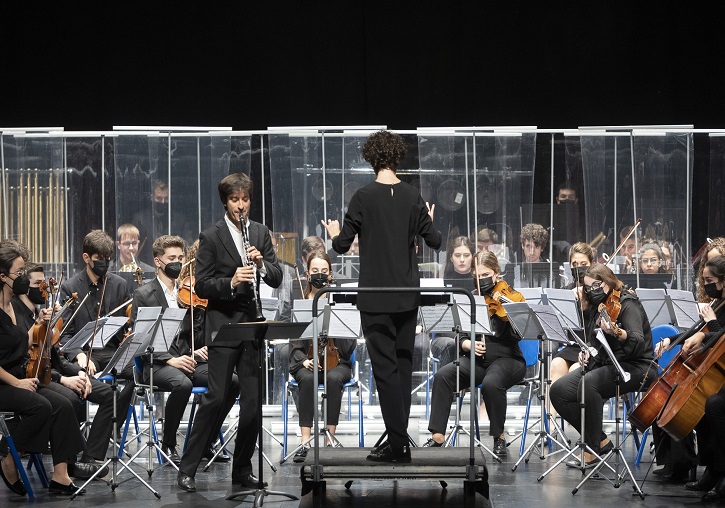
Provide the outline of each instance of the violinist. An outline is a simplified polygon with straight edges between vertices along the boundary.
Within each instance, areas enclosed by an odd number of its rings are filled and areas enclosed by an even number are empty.
[[[706,292],[704,287],[705,283],[703,275],[704,268],[707,262],[717,256],[725,256],[725,238],[721,237],[718,237],[711,240],[705,248],[703,252],[699,266],[697,278],[697,301],[700,303],[710,303],[712,299]]]
[[[339,420],[343,386],[352,376],[351,357],[357,345],[355,339],[329,339],[327,360],[328,366],[337,361],[335,366],[327,370],[327,416],[326,427],[333,436]],[[313,360],[310,356],[312,342],[308,339],[294,341],[290,349],[290,360],[289,371],[299,385],[299,397],[298,406],[301,443],[309,443],[314,414],[314,403]],[[331,261],[327,253],[314,251],[307,260],[306,287],[303,295],[304,299],[313,299],[319,290],[329,285],[331,269]],[[294,454],[294,462],[304,462],[310,447],[306,444]],[[324,357],[321,351],[318,364],[320,384],[323,382]]]
[[[155,352],[153,356],[153,376],[154,384],[160,391],[169,392],[164,413],[163,438],[161,445],[164,452],[177,466],[181,459],[176,449],[176,438],[179,425],[194,386],[208,386],[208,352],[205,346],[195,350],[192,357],[190,350],[185,354],[176,354],[175,350],[181,342],[188,344],[191,338],[190,315],[187,311],[178,335],[169,350]],[[135,290],[133,297],[131,320],[135,322],[139,307],[179,308],[177,280],[181,272],[184,256],[185,243],[181,237],[165,235],[156,239],[152,245],[153,260],[156,267],[156,278]],[[145,381],[149,380],[150,368],[147,362],[143,373]],[[233,387],[238,387],[234,378]]]
[[[593,451],[600,455],[605,454],[612,449],[612,443],[602,431],[604,401],[617,395],[616,386],[617,370],[595,337],[595,328],[600,328],[622,368],[632,376],[629,382],[620,381],[620,395],[641,389],[645,378],[652,380],[657,375],[656,368],[652,361],[654,357],[650,325],[644,309],[635,294],[625,289],[623,284],[606,265],[596,264],[589,267],[584,274],[583,292],[587,307],[584,313],[585,323],[585,336],[590,344],[597,348],[598,354],[593,358],[582,352],[580,360],[586,368],[573,370],[553,383],[550,389],[551,402],[560,415],[582,434],[582,438]],[[585,376],[585,428],[581,429],[581,416],[579,386]],[[597,461],[596,457],[585,452],[586,467],[593,466]],[[579,461],[575,459],[566,463],[571,467],[580,467]],[[599,305],[605,305],[600,312]]]
[[[506,456],[507,452],[504,433],[507,405],[506,391],[523,379],[526,371],[525,361],[518,343],[519,337],[515,334],[502,305],[503,298],[510,301],[524,302],[524,297],[503,281],[497,281],[500,268],[495,254],[490,251],[476,253],[475,266],[472,275],[488,306],[493,334],[485,337],[485,341],[475,341],[475,384],[481,384],[481,393],[490,421],[490,433],[493,437],[494,453],[499,456]],[[467,384],[470,377],[470,361],[460,361],[458,367],[452,362],[439,370],[434,377],[429,425],[432,436],[425,444],[426,447],[439,447],[443,444],[456,385],[457,376],[461,383]],[[463,335],[459,341],[460,354],[470,358],[471,350],[471,341]]]
[[[110,386],[86,374],[77,363],[70,363],[60,351],[56,343],[50,348],[51,382],[48,387],[67,398],[73,406],[79,424],[86,419],[86,400],[97,404],[98,408],[87,436],[86,448],[79,462],[71,460],[68,465],[69,473],[77,479],[88,479],[105,460],[112,431],[113,403],[113,394]],[[18,321],[24,321],[24,326],[30,328],[39,326],[35,318],[47,321],[51,318],[52,309],[46,307],[36,312],[36,306],[44,304],[46,299],[41,291],[41,285],[45,285],[44,266],[36,264],[28,264],[27,271],[30,282],[30,289],[27,295],[15,296],[26,306],[18,315]],[[56,330],[51,332],[50,336],[57,336],[62,320],[56,323]],[[56,313],[60,309],[60,305],[55,303]],[[49,293],[48,297],[52,300],[55,295]],[[106,472],[102,472],[101,477],[107,473],[107,467]]]
[[[68,461],[73,460],[86,446],[78,425],[71,402],[51,388],[42,386],[37,378],[28,378],[25,364],[31,337],[30,332],[17,317],[22,313],[26,313],[28,308],[18,299],[12,297],[27,294],[30,282],[24,268],[28,254],[26,247],[13,240],[2,240],[0,247],[0,410],[14,413],[22,419],[21,423],[12,425],[12,434],[18,449],[23,452],[45,452],[50,440],[53,466],[52,478],[48,488],[51,494],[70,495],[78,489],[69,475]],[[9,452],[1,462],[0,474],[5,484],[13,493],[21,496],[27,494]]]
[[[702,500],[717,500],[725,498],[725,388],[707,398],[704,415],[695,428],[697,435],[699,464],[706,466],[704,474],[698,481],[688,483],[684,486],[687,490],[707,492]],[[686,354],[695,353],[703,347],[711,347],[713,340],[720,336],[725,326],[725,309],[720,309],[716,314],[710,306],[704,306],[700,313],[707,326],[707,332],[699,331],[683,343],[682,351]],[[702,272],[703,282],[702,289],[709,298],[719,300],[725,297],[725,256],[716,256],[704,263]],[[669,339],[664,339],[660,347],[665,348],[669,345]]]

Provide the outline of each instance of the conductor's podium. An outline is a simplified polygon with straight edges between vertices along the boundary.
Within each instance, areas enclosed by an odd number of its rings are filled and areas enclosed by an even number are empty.
[[[447,486],[445,480],[458,479],[464,480],[464,489],[466,506],[475,506],[476,492],[488,500],[489,496],[488,474],[482,449],[477,447],[474,453],[474,462],[469,469],[470,457],[469,447],[449,448],[411,448],[412,463],[406,464],[399,464],[375,462],[365,460],[370,450],[358,448],[339,448],[321,447],[319,451],[319,481],[315,481],[314,449],[310,450],[301,469],[302,495],[313,492],[313,505],[317,506],[324,503],[325,489],[325,479],[339,479],[348,480],[344,486],[349,489],[354,479],[420,479],[440,481],[443,488]]]

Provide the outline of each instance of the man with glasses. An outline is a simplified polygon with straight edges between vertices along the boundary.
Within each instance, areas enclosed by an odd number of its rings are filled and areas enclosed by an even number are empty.
[[[116,246],[118,250],[118,256],[117,260],[113,260],[108,269],[113,272],[134,272],[140,267],[144,273],[151,273],[155,272],[155,268],[139,260],[138,255],[140,248],[139,231],[137,227],[132,224],[123,224],[117,229],[116,240]]]

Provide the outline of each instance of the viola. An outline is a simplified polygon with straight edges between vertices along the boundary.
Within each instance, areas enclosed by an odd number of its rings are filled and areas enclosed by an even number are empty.
[[[181,282],[178,292],[177,298],[181,307],[188,308],[193,305],[194,309],[205,310],[208,304],[208,299],[201,298],[196,293],[194,289],[195,280],[193,276],[186,276]]]
[[[30,331],[31,339],[31,345],[29,349],[29,354],[30,358],[26,368],[26,377],[39,379],[41,386],[47,386],[50,382],[51,372],[50,355],[46,353],[46,343],[49,337],[49,329],[47,321],[41,321],[43,322],[34,324]],[[49,295],[49,282],[43,281],[38,285],[42,295],[47,302]],[[58,342],[60,335],[55,336],[51,335],[50,339]],[[54,285],[54,280],[50,278],[50,283]],[[52,295],[52,287],[50,287],[50,292]]]
[[[490,318],[494,315],[505,321],[508,321],[508,317],[502,304],[506,303],[523,302],[525,299],[522,294],[512,288],[504,281],[500,279],[489,292],[483,295],[487,304]],[[494,295],[499,295],[495,297]]]
[[[609,327],[613,329],[615,335],[619,336],[623,333],[616,324],[618,318],[621,310],[620,291],[613,289],[605,302],[600,304],[598,308],[599,318],[603,321],[608,324]]]
[[[320,338],[318,342],[318,362],[320,365],[324,365],[324,369],[328,371],[336,367],[340,362],[340,354],[334,343],[334,338]],[[313,359],[313,346],[311,343],[308,350],[308,359]],[[325,357],[325,352],[327,353]]]

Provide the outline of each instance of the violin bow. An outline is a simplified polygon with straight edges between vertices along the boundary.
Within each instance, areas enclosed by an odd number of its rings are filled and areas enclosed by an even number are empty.
[[[91,361],[93,348],[93,342],[94,342],[98,327],[98,322],[100,318],[102,308],[108,279],[108,275],[107,272],[104,276],[104,278],[101,295],[98,307],[96,319],[95,320],[93,332],[91,337],[91,341],[87,358],[87,363],[85,368],[86,372]]]
[[[628,233],[620,243],[615,251],[609,257],[603,256],[607,262],[609,265],[611,262],[624,245],[635,231],[640,224],[643,219],[639,218]]]

